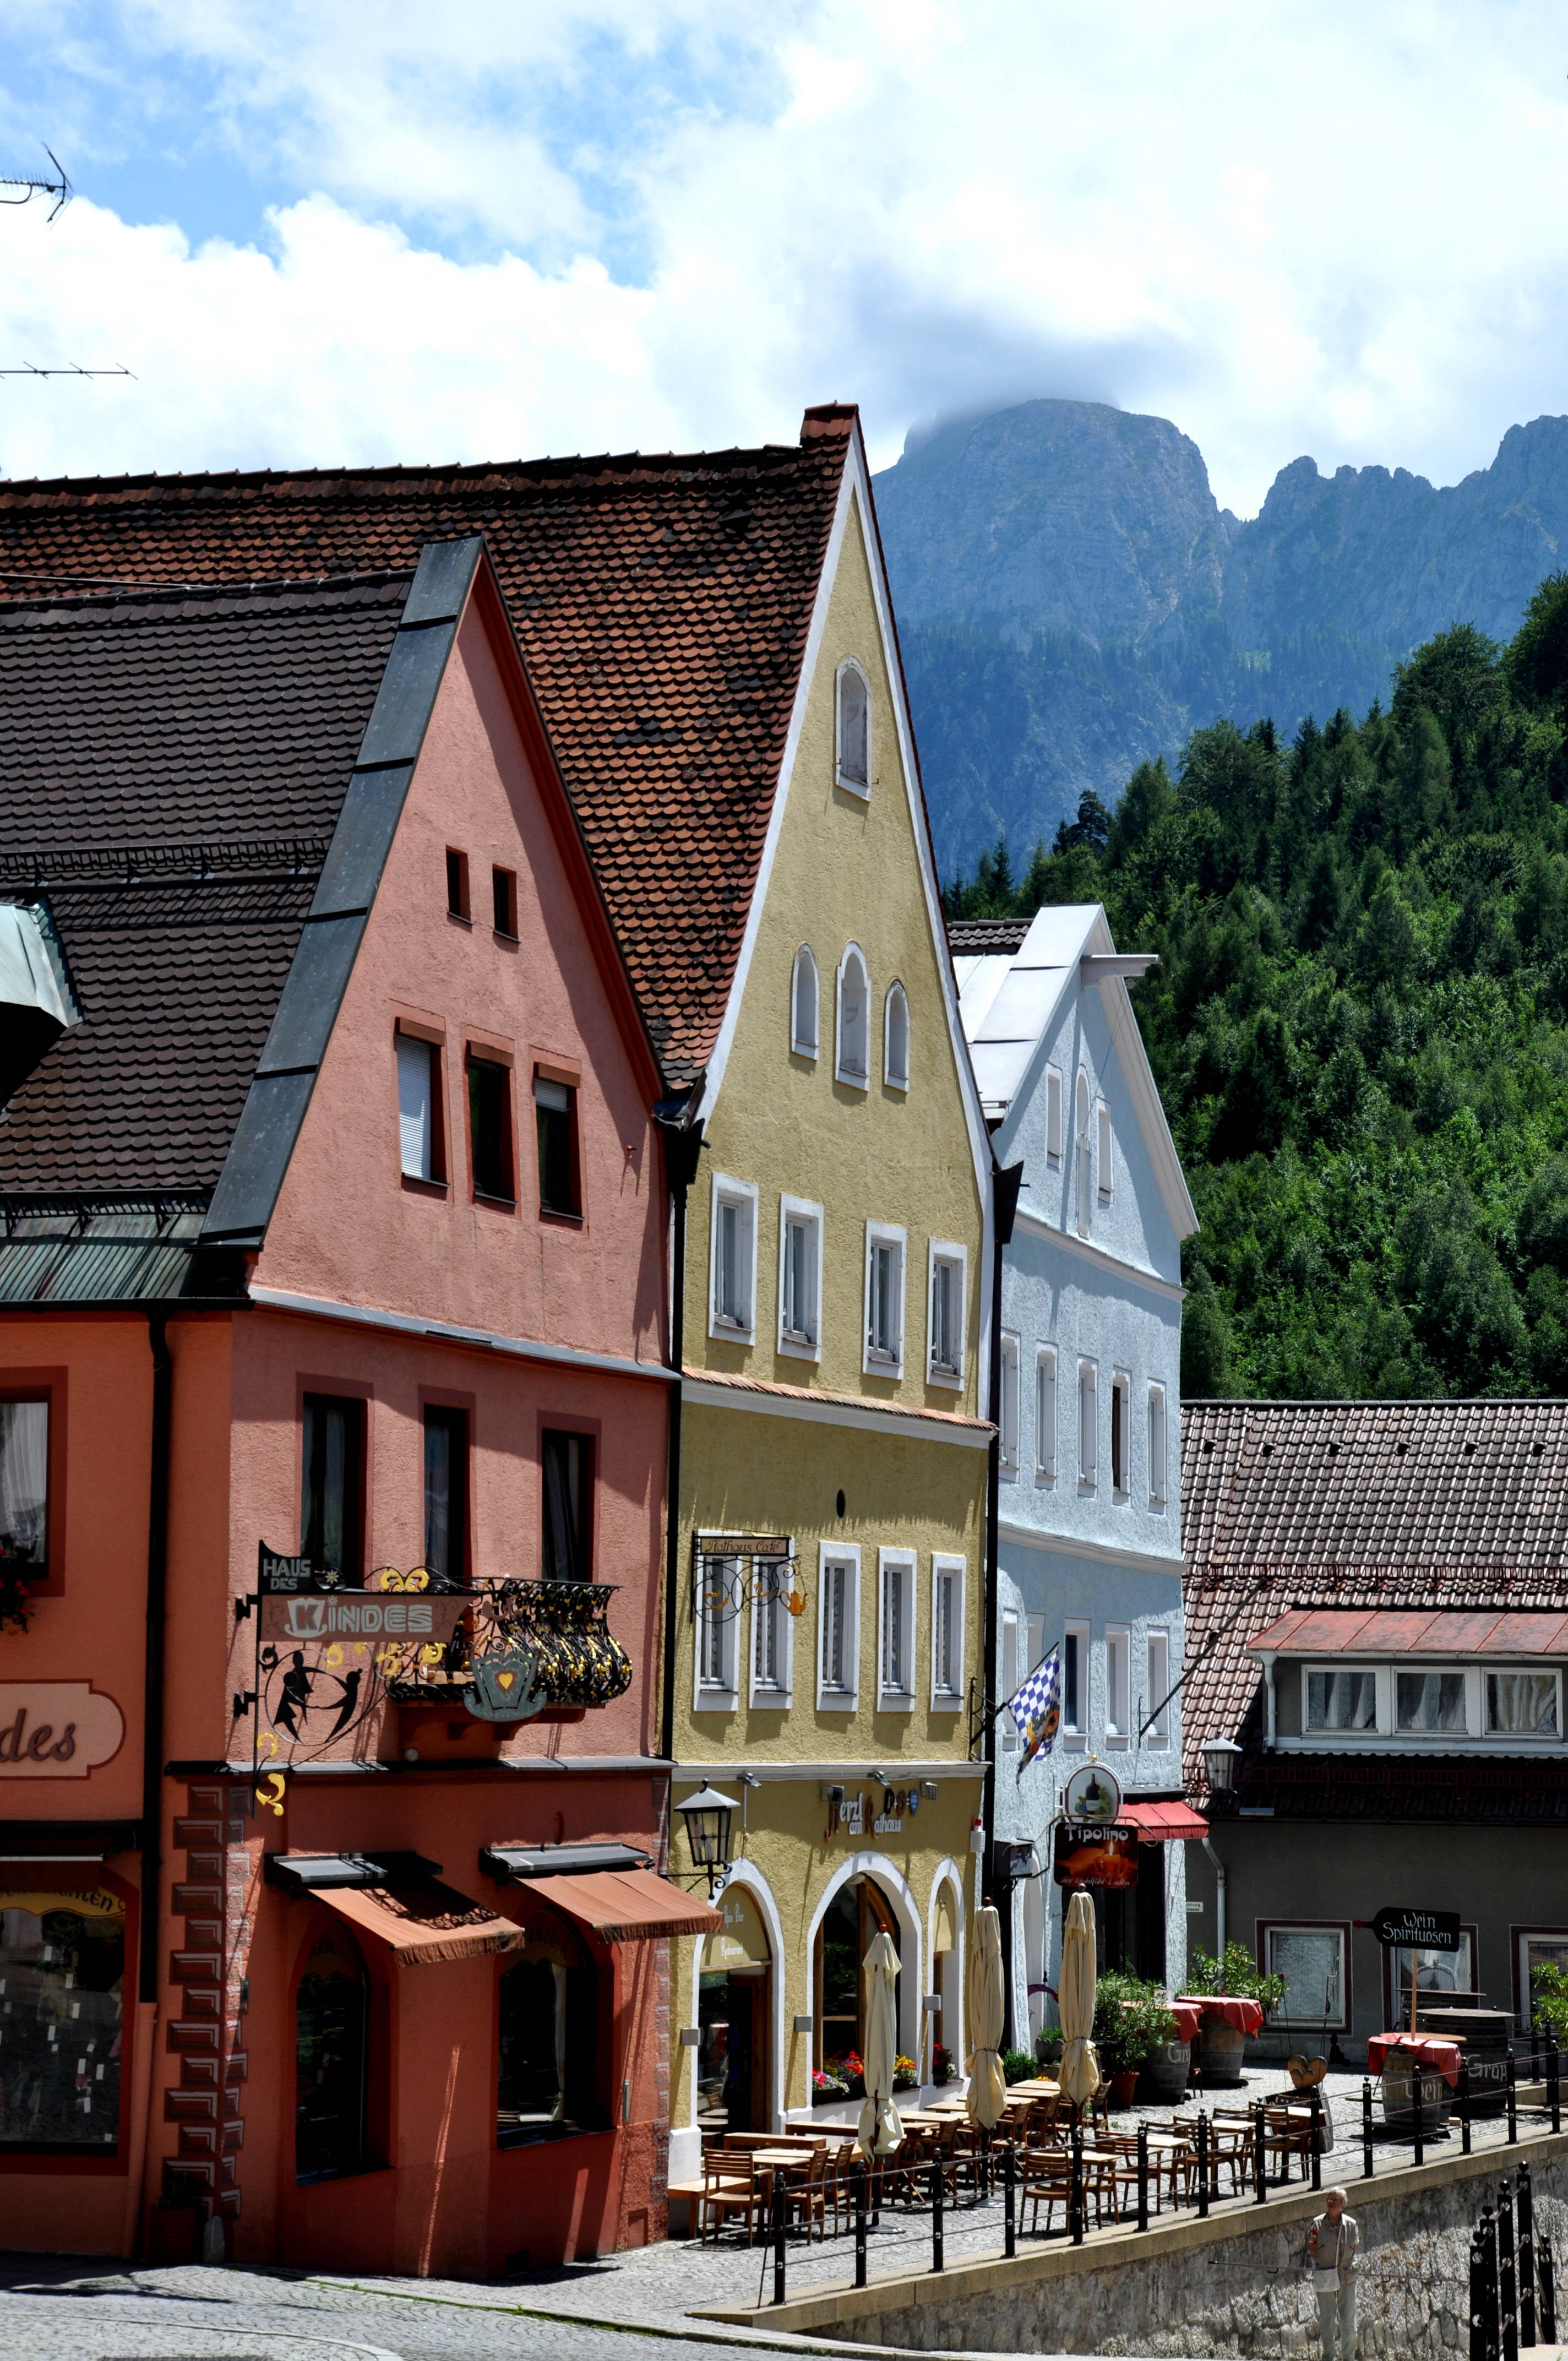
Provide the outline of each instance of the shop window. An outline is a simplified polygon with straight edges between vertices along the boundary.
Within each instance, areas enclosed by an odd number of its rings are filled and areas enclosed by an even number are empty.
[[[60,1893],[0,1886],[0,2153],[23,2150],[116,2152],[120,2114],[121,2032],[126,1941],[125,1905],[84,1877],[82,1891]]]
[[[361,1954],[347,1930],[335,1928],[319,1938],[307,1960],[295,2001],[296,2110],[295,2171],[301,2180],[356,2171],[367,2163],[367,2119],[369,2015],[367,1977]]]
[[[576,1090],[561,1080],[536,1073],[533,1085],[538,1153],[540,1203],[543,1212],[575,1218],[581,1217],[580,1160],[577,1130]]]
[[[400,1170],[405,1179],[444,1186],[446,1171],[444,1129],[442,1119],[441,1052],[438,1043],[400,1030],[396,1037]]]
[[[492,870],[493,926],[496,933],[505,939],[515,941],[518,936],[517,896],[516,873],[496,865]]]
[[[1485,1673],[1487,1734],[1555,1739],[1559,1730],[1558,1677],[1554,1672],[1520,1669]]]
[[[1411,1673],[1398,1671],[1396,1675],[1396,1728],[1401,1732],[1414,1734],[1466,1732],[1465,1676],[1462,1672],[1425,1671]]]
[[[509,1204],[515,1201],[512,1148],[510,1068],[470,1047],[466,1057],[473,1189],[476,1196]]]
[[[41,1577],[48,1573],[48,1508],[50,1402],[45,1398],[0,1400],[0,1562],[12,1575]]]
[[[363,1489],[364,1402],[356,1399],[306,1393],[302,1407],[301,1553],[317,1569],[332,1570],[352,1586],[359,1585],[362,1571],[361,1522]]]
[[[466,1412],[459,1408],[427,1405],[423,1414],[424,1477],[424,1565],[434,1578],[451,1587],[466,1582],[468,1561],[468,1424]]]
[[[1287,1988],[1284,2003],[1271,2015],[1277,2023],[1334,2028],[1346,2026],[1345,1937],[1343,1927],[1277,1924],[1264,1927],[1265,1972],[1283,1976]]]
[[[499,1974],[497,2109],[498,2144],[507,2147],[598,2127],[605,2118],[598,2096],[597,1982],[594,1969],[583,1960],[573,1938],[553,1927],[531,1928],[525,1949],[510,1956]]]
[[[871,1878],[861,1878],[840,1886],[831,1898],[819,1923],[815,1944],[814,1975],[817,2002],[815,2019],[818,2066],[828,2070],[849,2055],[863,2059],[865,1996],[864,1959],[877,1933],[886,1931],[900,1949],[902,1933],[889,1902]]]
[[[870,796],[870,692],[866,675],[852,658],[839,666],[837,682],[837,784],[861,796]]]
[[[1305,1675],[1306,1698],[1305,1728],[1310,1731],[1356,1733],[1376,1729],[1376,1677],[1372,1667],[1310,1668]]]
[[[545,1430],[542,1436],[543,1513],[543,1573],[547,1580],[585,1582],[591,1579],[594,1438],[573,1433]]]

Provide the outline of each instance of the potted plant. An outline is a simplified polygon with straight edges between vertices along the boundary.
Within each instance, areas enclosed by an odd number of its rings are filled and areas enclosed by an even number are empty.
[[[1197,1949],[1190,1956],[1188,1991],[1195,1996],[1229,1996],[1254,1999],[1262,2004],[1266,2015],[1281,2006],[1288,1990],[1284,1977],[1262,1972],[1242,1942],[1228,1942],[1222,1960]],[[1205,2014],[1200,2026],[1200,2062],[1206,2083],[1236,2083],[1242,2080],[1242,2058],[1246,2037],[1242,2031],[1226,2024],[1221,2015]]]
[[[949,2051],[940,2043],[934,2045],[932,2062],[932,2084],[938,2087],[944,2086],[950,2081],[952,2072],[952,2062]]]
[[[913,2058],[901,2054],[895,2055],[893,2081],[894,2091],[918,2088],[918,2075]]]
[[[1102,1978],[1097,1988],[1093,2037],[1102,2070],[1110,2084],[1113,2103],[1121,2108],[1132,2105],[1140,2070],[1156,2048],[1171,2042],[1177,2027],[1162,1986],[1113,1971]]]
[[[1005,2082],[1009,2087],[1017,2082],[1032,2080],[1036,2072],[1036,2063],[1032,2052],[1016,2049],[1007,2049],[1001,2054],[1001,2060]]]
[[[825,2070],[814,2070],[811,2076],[812,2104],[826,2103],[846,2098],[850,2094],[843,2081],[836,2072]]]

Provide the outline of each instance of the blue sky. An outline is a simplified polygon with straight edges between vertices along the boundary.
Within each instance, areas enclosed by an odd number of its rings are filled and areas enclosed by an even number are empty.
[[[0,213],[0,362],[125,361],[135,384],[0,384],[0,466],[11,474],[451,458],[794,438],[805,402],[858,398],[879,462],[922,420],[1047,392],[1110,400],[1171,417],[1201,444],[1221,500],[1248,513],[1288,459],[1405,464],[1444,482],[1486,462],[1509,423],[1568,405],[1568,32],[1540,0],[1410,0],[1403,6],[1083,0],[786,0],[766,8],[702,0],[444,1],[9,0],[0,27],[0,160],[26,171],[54,146],[81,193],[52,228],[38,206]]]

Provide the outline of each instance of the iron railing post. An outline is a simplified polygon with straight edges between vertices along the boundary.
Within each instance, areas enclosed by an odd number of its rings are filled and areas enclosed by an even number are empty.
[[[780,2306],[785,2302],[786,2259],[786,2186],[783,2170],[775,2170],[772,2192],[773,2261],[773,2303]]]
[[[1011,2259],[1015,2254],[1015,2145],[1010,2138],[1004,2147],[1003,2160],[1004,2214],[1004,2257]]]
[[[1207,2114],[1201,2109],[1198,2115],[1197,2135],[1198,2175],[1198,2211],[1200,2218],[1207,2218],[1210,2208],[1209,2169],[1209,2119]]]
[[[1537,2250],[1539,2279],[1537,2328],[1540,2344],[1550,2347],[1556,2345],[1555,2290],[1551,2236],[1542,2236]]]
[[[855,2287],[863,2289],[867,2283],[867,2177],[864,2163],[857,2162],[852,2169],[855,2251]]]
[[[1311,2186],[1314,2192],[1320,2191],[1321,2187],[1321,2105],[1318,2091],[1315,2087],[1310,2093],[1310,2133],[1311,2155]]]
[[[930,2167],[930,2191],[932,2216],[932,2272],[942,2272],[945,2268],[944,2241],[944,2172],[942,2163],[938,2158]]]
[[[1137,2136],[1137,2230],[1146,2233],[1149,2225],[1148,2193],[1148,2126],[1146,2117],[1139,2121]]]
[[[1080,2122],[1074,2120],[1071,2139],[1069,2202],[1069,2214],[1071,2241],[1074,2245],[1082,2245],[1085,2232],[1082,2132]]]
[[[1471,2092],[1469,2059],[1467,2054],[1462,2052],[1458,2069],[1458,2103],[1461,2125],[1462,2153],[1467,2156],[1472,2152]]]
[[[1562,2130],[1560,2055],[1554,2029],[1549,2038],[1547,2060],[1548,2092],[1552,2131],[1558,2135]]]
[[[1533,2190],[1529,2162],[1521,2162],[1516,2176],[1516,2196],[1519,2341],[1522,2346],[1532,2347],[1537,2344],[1537,2279],[1533,2214]]]
[[[1267,2202],[1266,2161],[1266,2115],[1264,2103],[1260,2100],[1254,2104],[1254,2175],[1255,2201],[1259,2206]]]
[[[1424,2163],[1424,2078],[1419,2056],[1412,2059],[1411,2086],[1414,2119],[1413,2129],[1413,2161],[1419,2167]]]
[[[1517,2092],[1517,2064],[1513,2046],[1510,2040],[1506,2059],[1508,2124],[1508,2137],[1509,2146],[1517,2145],[1518,2139]]]
[[[1471,2235],[1469,2263],[1469,2361],[1488,2361],[1486,2325],[1487,2300],[1487,2254],[1482,2228],[1478,2224]]]
[[[1518,2361],[1519,2353],[1517,2279],[1511,2182],[1506,2178],[1499,2183],[1497,2218],[1498,2322],[1502,2361]]]
[[[1364,2155],[1364,2177],[1371,2180],[1375,2173],[1372,2085],[1369,2078],[1364,2078],[1362,2088],[1362,2137]]]

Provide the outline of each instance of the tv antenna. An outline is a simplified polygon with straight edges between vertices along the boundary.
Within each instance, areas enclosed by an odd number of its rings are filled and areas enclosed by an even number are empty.
[[[29,364],[12,367],[0,367],[0,378],[21,377],[50,378],[60,376],[74,376],[80,378],[134,378],[134,374],[122,364],[108,368],[83,368],[75,364],[41,368]]]
[[[56,200],[47,218],[51,224],[69,201],[73,192],[68,175],[46,143],[45,151],[58,177],[54,181],[41,176],[0,176],[0,192],[9,188],[17,190],[22,193],[9,198],[0,193],[0,204],[21,205],[29,203],[34,194],[51,196]]]

